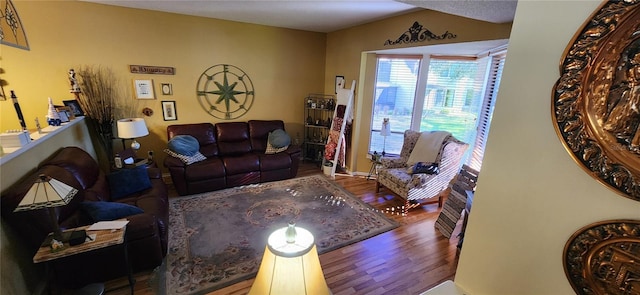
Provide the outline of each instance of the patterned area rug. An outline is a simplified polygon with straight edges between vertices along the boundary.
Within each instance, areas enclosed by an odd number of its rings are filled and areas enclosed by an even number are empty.
[[[317,247],[320,254],[369,238],[397,227],[397,223],[376,210],[322,175],[305,177],[241,187],[171,199],[170,212],[169,252],[167,256],[165,277],[167,294],[203,294],[254,277],[260,264],[268,235],[276,229],[286,226],[289,221],[294,221],[297,226],[306,228],[314,234]]]

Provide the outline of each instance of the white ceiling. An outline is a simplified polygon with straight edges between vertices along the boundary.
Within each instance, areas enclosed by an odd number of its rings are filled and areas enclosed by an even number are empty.
[[[82,0],[89,2],[190,15],[271,26],[319,32],[330,32],[422,9],[429,9],[480,20],[497,23],[504,23],[513,21],[517,0],[361,0],[221,0]]]

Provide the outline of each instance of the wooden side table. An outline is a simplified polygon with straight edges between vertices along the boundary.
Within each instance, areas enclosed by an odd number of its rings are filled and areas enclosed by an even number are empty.
[[[50,262],[57,259],[108,247],[121,245],[123,248],[125,263],[127,270],[127,274],[129,282],[131,294],[133,294],[135,282],[133,276],[128,254],[128,248],[125,236],[126,226],[117,230],[86,231],[88,236],[95,234],[96,236],[94,240],[74,246],[70,246],[68,243],[64,243],[65,248],[56,252],[52,252],[49,245],[44,245],[39,248],[33,258],[33,263],[45,263],[46,273],[47,280],[50,278]],[[85,226],[66,230],[64,232],[83,230],[87,230],[90,226]]]

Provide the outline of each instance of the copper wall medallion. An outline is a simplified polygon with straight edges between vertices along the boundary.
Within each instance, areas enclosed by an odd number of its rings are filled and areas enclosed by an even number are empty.
[[[597,180],[626,197],[640,202],[640,13],[639,0],[609,1],[602,4],[576,35],[565,51],[560,70],[560,76],[553,90],[552,116],[556,130],[564,145],[576,162]]]
[[[595,223],[578,230],[569,240],[565,247],[564,254],[564,264],[565,272],[576,294],[640,294],[640,220],[615,220]]]

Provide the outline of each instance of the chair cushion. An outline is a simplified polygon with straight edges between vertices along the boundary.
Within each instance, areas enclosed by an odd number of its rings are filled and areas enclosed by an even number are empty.
[[[137,214],[144,213],[142,209],[134,206],[122,203],[114,202],[109,202],[98,201],[94,202],[82,202],[81,204],[82,208],[91,218],[94,222],[103,221],[109,221],[118,219]]]
[[[122,169],[107,175],[107,179],[109,184],[112,200],[117,200],[143,190],[150,188],[151,184],[146,167],[141,166],[131,169]]]
[[[433,131],[429,132],[422,132],[418,140],[407,161],[407,165],[412,166],[418,162],[437,162],[439,158],[439,155],[442,149],[442,144],[451,134],[445,131]]]
[[[199,152],[199,144],[198,140],[194,137],[190,135],[177,135],[169,140],[168,144],[168,148],[172,151],[179,154],[188,156],[192,156]]]

